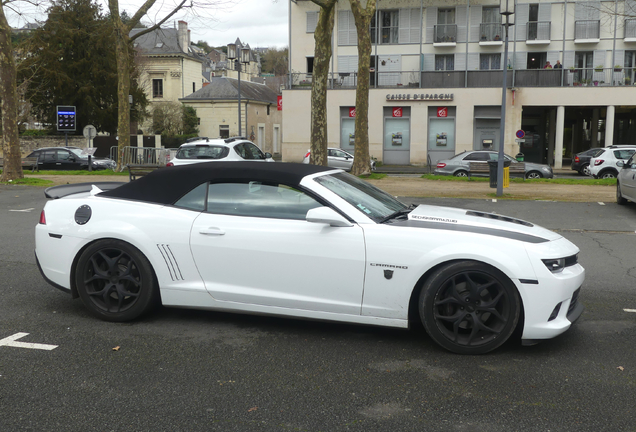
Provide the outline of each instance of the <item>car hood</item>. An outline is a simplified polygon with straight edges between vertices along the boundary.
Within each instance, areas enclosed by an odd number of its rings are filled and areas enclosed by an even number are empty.
[[[432,229],[438,229],[502,237],[532,243],[541,243],[561,239],[560,235],[537,225],[518,219],[493,213],[455,208],[426,205],[421,205],[409,213],[407,221],[398,222],[399,225]]]

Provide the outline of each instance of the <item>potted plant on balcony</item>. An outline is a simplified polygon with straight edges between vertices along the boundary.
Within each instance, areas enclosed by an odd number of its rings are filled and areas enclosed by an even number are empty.
[[[598,86],[599,85],[599,81],[598,80],[594,80],[593,82],[594,86]]]
[[[595,72],[603,72],[603,65],[598,65],[594,68]]]
[[[617,72],[621,72],[622,70],[622,66],[620,65],[615,65],[614,67],[614,71]]]
[[[631,77],[627,77],[627,75],[624,79],[625,86],[626,85],[631,85]]]
[[[572,66],[570,67],[569,68],[569,72],[573,73],[575,72],[575,68],[576,67]]]

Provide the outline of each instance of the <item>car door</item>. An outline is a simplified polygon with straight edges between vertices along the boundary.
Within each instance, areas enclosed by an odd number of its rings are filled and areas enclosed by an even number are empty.
[[[81,164],[78,157],[73,153],[67,150],[63,149],[57,149],[56,154],[55,169],[64,170],[76,170],[80,169]]]
[[[57,155],[56,150],[45,150],[40,153],[38,160],[38,165],[39,169],[44,170],[48,170],[57,169],[56,164],[57,159]]]
[[[468,170],[471,162],[475,163],[479,163],[481,165],[486,166],[487,162],[491,158],[491,154],[495,154],[485,151],[478,151],[469,153],[462,159],[461,164],[466,170]],[[477,175],[484,175],[482,174],[474,174]]]
[[[217,300],[270,307],[359,315],[362,301],[365,260],[365,249],[362,229],[357,225],[349,227],[332,227],[326,224],[306,222],[305,217],[308,210],[323,205],[305,193],[281,185],[267,185],[256,182],[249,183],[218,183],[209,185],[207,208],[194,222],[190,238],[192,254],[209,293]]]
[[[633,155],[629,160],[625,162],[623,166],[620,170],[618,176],[618,181],[620,185],[621,194],[626,198],[633,202],[636,202],[636,161]]]
[[[328,149],[328,165],[331,167],[342,169],[347,171],[351,170],[353,162],[353,157],[343,151],[336,149]]]

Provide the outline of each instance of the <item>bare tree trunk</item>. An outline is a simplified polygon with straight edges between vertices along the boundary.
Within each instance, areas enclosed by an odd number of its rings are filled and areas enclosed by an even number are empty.
[[[332,35],[333,31],[336,0],[333,0],[321,6],[318,22],[314,33],[315,47],[312,82],[311,107],[311,156],[310,160],[312,164],[328,166],[327,151],[328,147],[327,124],[327,95],[329,64],[332,54]]]
[[[356,97],[355,142],[354,162],[351,172],[355,175],[362,175],[370,173],[369,138],[368,129],[368,115],[370,68],[371,40],[369,28],[371,19],[375,13],[376,7],[376,0],[367,0],[366,8],[362,8],[360,0],[350,0],[351,7],[355,22],[357,31],[358,47],[358,67]]]
[[[125,147],[130,146],[130,109],[128,96],[130,91],[130,79],[128,35],[127,29],[118,18],[115,25],[116,41],[117,74],[118,76],[118,111],[118,169],[121,169],[122,156]]]
[[[4,163],[2,176],[0,178],[1,182],[23,178],[23,174],[21,164],[21,155],[17,119],[17,111],[18,103],[16,85],[16,68],[11,40],[11,29],[6,19],[2,6],[0,4],[0,92],[2,123],[2,144]]]

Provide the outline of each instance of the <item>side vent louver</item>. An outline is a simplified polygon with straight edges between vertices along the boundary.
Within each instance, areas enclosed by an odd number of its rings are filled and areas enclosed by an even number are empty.
[[[473,211],[467,211],[465,215],[479,217],[513,223],[529,227],[533,227],[534,225],[528,222],[521,220],[492,213]]]
[[[168,270],[173,281],[178,280],[185,280],[181,272],[177,261],[168,244],[156,244],[166,264]]]

